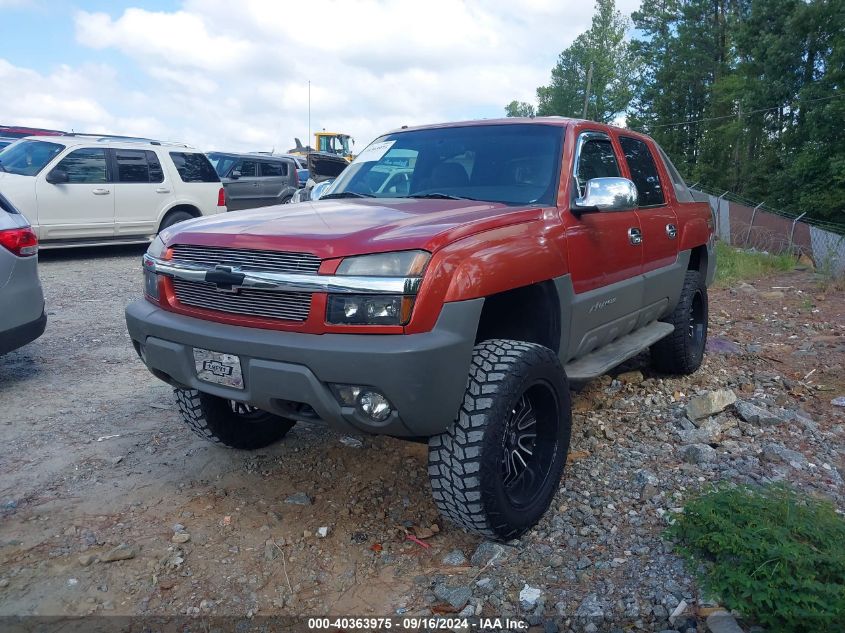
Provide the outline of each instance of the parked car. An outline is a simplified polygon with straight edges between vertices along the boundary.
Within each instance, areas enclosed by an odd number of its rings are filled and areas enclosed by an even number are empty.
[[[694,201],[681,177],[653,140],[642,134],[597,123],[552,117],[469,122],[396,130],[374,141],[348,166],[318,203],[186,222],[152,244],[144,258],[145,298],[126,307],[128,330],[138,354],[156,376],[174,386],[183,420],[199,435],[228,446],[256,450],[281,439],[297,421],[324,421],[342,430],[428,440],[430,485],[439,511],[455,524],[490,538],[506,540],[520,536],[541,518],[558,488],[571,440],[570,383],[591,380],[648,348],[656,370],[670,374],[692,374],[702,363],[708,327],[708,287],[715,273],[713,221],[708,204]],[[380,188],[394,177],[402,192]]]
[[[227,205],[230,211],[289,203],[299,186],[296,164],[292,159],[278,156],[255,154],[242,154],[219,152],[211,152],[207,154],[226,190]]]
[[[37,268],[38,239],[29,224],[7,198],[0,194],[0,307],[0,355],[14,350],[38,338],[45,330],[46,322],[44,299]]]
[[[152,141],[69,135],[45,137],[28,137],[17,141],[0,152],[0,191],[27,217],[38,237],[42,248],[122,243],[143,243],[166,227],[187,219],[226,212],[225,193],[219,178],[205,155],[186,146]]]

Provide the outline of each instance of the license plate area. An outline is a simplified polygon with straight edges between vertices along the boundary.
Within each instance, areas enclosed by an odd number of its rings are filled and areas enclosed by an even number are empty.
[[[202,381],[240,389],[244,388],[241,362],[239,356],[198,348],[192,348],[197,376]]]

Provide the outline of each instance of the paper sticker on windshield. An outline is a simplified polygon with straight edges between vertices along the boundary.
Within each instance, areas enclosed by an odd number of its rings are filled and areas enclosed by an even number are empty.
[[[390,140],[371,144],[358,155],[354,161],[355,163],[364,162],[372,162],[379,161],[395,143],[395,140]]]

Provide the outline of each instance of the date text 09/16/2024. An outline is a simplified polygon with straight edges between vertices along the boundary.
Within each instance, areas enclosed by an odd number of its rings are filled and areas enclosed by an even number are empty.
[[[309,630],[332,629],[352,630],[356,629],[367,630],[389,629],[412,630],[426,629],[491,631],[512,630],[528,630],[528,622],[524,620],[507,618],[481,618],[417,617],[391,618],[368,618],[342,617],[340,618],[308,618],[307,625]]]

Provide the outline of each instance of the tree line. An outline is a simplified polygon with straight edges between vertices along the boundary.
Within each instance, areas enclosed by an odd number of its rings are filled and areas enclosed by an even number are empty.
[[[714,189],[728,190],[777,208],[806,212],[811,216],[845,226],[845,0],[645,0],[629,20],[616,9],[614,0],[597,0],[591,27],[560,54],[548,85],[537,88],[537,104],[513,101],[505,107],[507,116],[556,115],[582,117],[586,108],[586,118],[603,122],[625,121],[626,126],[648,133],[662,146],[689,183],[697,181]]]

